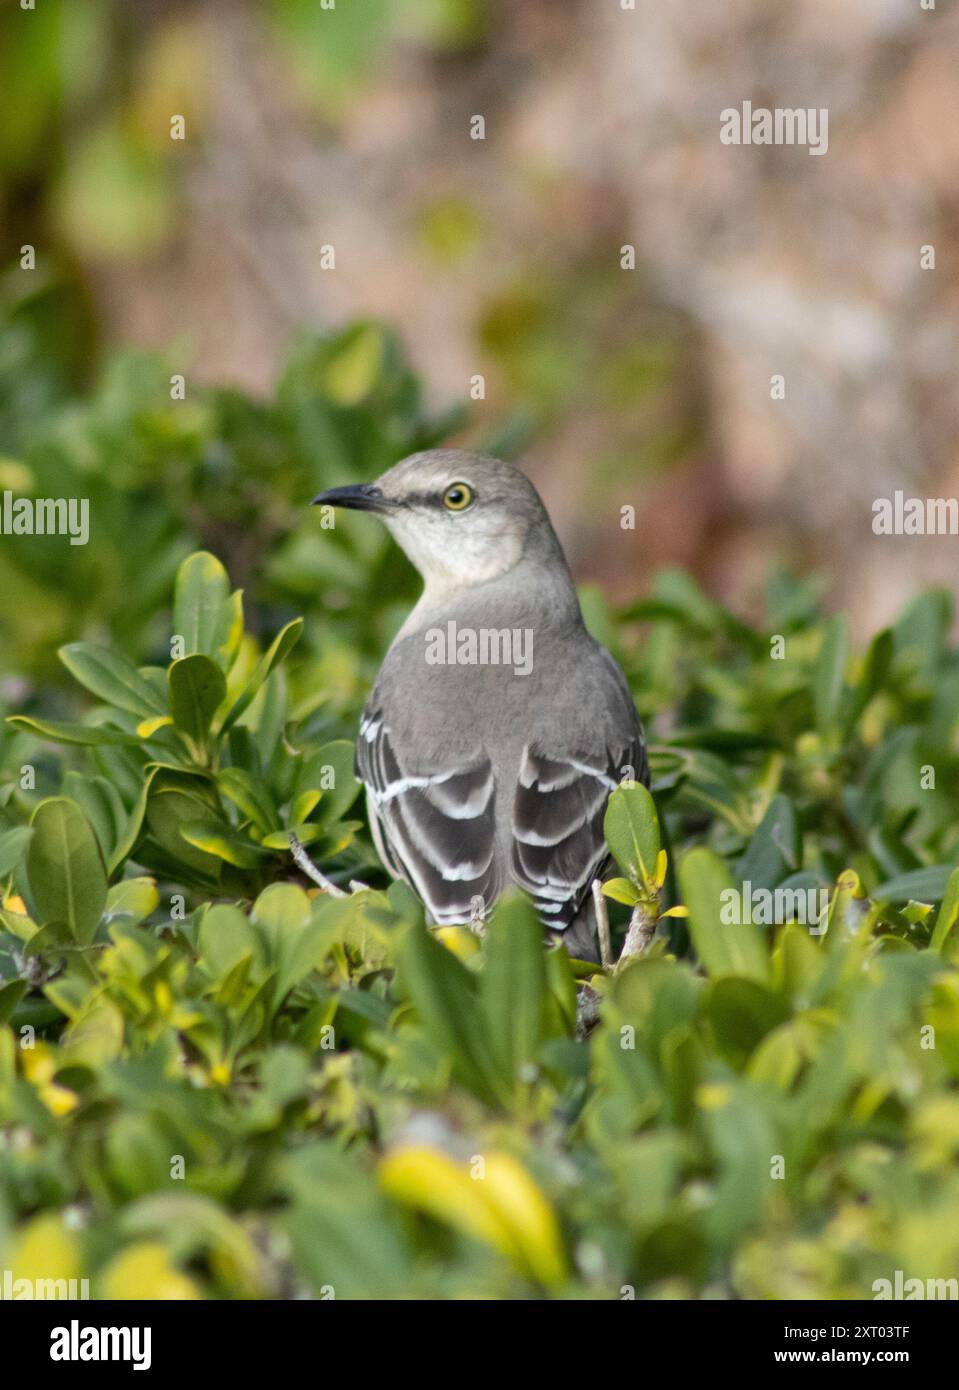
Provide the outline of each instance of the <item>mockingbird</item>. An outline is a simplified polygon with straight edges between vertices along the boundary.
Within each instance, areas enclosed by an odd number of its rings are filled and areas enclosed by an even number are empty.
[[[572,955],[596,960],[595,928],[590,886],[607,862],[602,820],[610,791],[624,778],[649,781],[644,735],[625,677],[611,655],[587,633],[561,546],[534,485],[513,465],[471,452],[445,449],[412,454],[370,484],[333,488],[313,502],[376,513],[421,574],[425,589],[384,658],[360,725],[355,770],[366,787],[370,821],[378,851],[391,874],[412,885],[436,925],[473,921],[511,883],[530,894],[547,929],[561,935]]]

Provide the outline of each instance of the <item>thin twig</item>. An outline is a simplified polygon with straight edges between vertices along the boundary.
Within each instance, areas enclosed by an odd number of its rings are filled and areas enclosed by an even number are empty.
[[[654,937],[656,929],[656,920],[647,915],[642,905],[637,905],[632,911],[630,923],[619,959],[612,968],[615,973],[628,961],[645,953]],[[576,1023],[576,1037],[585,1039],[598,1021],[602,996],[589,985],[585,985],[578,991]],[[592,889],[596,912],[601,960],[604,969],[609,970],[611,963],[610,936],[606,903],[601,892],[602,885],[598,879],[593,882]]]
[[[595,908],[600,951],[601,964],[604,969],[608,969],[612,962],[611,939],[606,901],[602,893],[602,884],[599,878],[595,878],[592,884],[592,890]]]
[[[619,960],[616,969],[620,968],[626,961],[636,956],[643,955],[650,945],[656,930],[656,920],[647,916],[641,905],[637,905],[632,911],[630,923]]]
[[[289,838],[292,857],[300,869],[316,884],[333,897],[340,898],[346,898],[350,895],[327,878],[311,859],[296,835],[291,833]]]

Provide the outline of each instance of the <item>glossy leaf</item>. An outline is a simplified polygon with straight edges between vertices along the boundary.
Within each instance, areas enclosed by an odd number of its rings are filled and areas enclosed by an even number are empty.
[[[170,710],[176,727],[200,746],[205,743],[213,717],[226,695],[226,680],[221,669],[210,658],[196,653],[174,662],[168,672]]]
[[[62,647],[59,653],[61,661],[78,681],[101,700],[143,718],[166,713],[163,703],[152,685],[131,662],[115,651],[84,642],[75,642]]]
[[[751,923],[724,923],[722,919],[723,894],[738,892],[727,868],[711,850],[699,846],[691,850],[679,861],[679,878],[683,899],[689,911],[689,929],[698,957],[711,978],[738,975],[765,982],[769,974],[768,955],[764,931]]]
[[[639,783],[628,783],[615,788],[610,795],[604,821],[604,834],[611,852],[619,865],[633,882],[640,884],[646,879],[653,880],[661,846],[658,819],[654,802],[648,790]]]
[[[32,819],[33,834],[27,856],[27,871],[42,923],[65,923],[76,941],[83,944],[92,940],[106,903],[107,891],[107,876],[101,852],[90,824],[76,803],[66,798],[49,798],[38,806]]]
[[[298,618],[285,626],[277,636],[257,665],[244,690],[232,706],[222,724],[221,733],[227,733],[244,713],[273,670],[281,663],[296,644],[303,629],[303,620]]]

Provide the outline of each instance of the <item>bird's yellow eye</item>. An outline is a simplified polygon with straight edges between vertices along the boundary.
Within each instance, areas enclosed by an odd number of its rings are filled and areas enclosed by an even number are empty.
[[[450,485],[443,494],[443,502],[447,509],[454,511],[461,511],[468,507],[474,499],[473,491],[467,483],[457,482]]]

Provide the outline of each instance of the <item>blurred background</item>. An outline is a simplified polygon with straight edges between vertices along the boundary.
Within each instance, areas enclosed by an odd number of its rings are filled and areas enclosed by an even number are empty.
[[[917,0],[736,0],[710,7],[688,0],[624,9],[618,0],[278,0],[40,0],[33,12],[7,0],[0,16],[0,192],[5,268],[0,286],[0,486],[17,492],[91,497],[93,536],[88,555],[58,542],[0,543],[4,670],[51,672],[54,642],[110,628],[130,642],[192,545],[207,544],[268,603],[343,609],[379,541],[357,539],[321,559],[317,525],[299,511],[316,486],[375,473],[413,446],[460,441],[521,459],[541,487],[577,573],[620,602],[642,595],[655,568],[684,565],[714,594],[748,617],[772,567],[819,572],[830,603],[849,606],[861,638],[884,622],[926,581],[957,587],[957,538],[875,538],[871,503],[894,492],[947,497],[959,491],[955,365],[959,343],[959,14],[948,0],[925,12]],[[829,108],[829,152],[721,145],[720,111],[748,99],[757,105]],[[170,401],[171,374],[185,375],[185,400]],[[786,378],[785,400],[770,399],[772,375]],[[22,247],[36,247],[36,270],[21,268]],[[484,116],[485,140],[469,138],[473,116]],[[621,529],[622,507],[635,506],[635,530]],[[622,269],[623,246],[635,246],[635,269]],[[172,117],[183,116],[185,139],[171,139]],[[935,247],[935,269],[920,267],[925,246]]]

